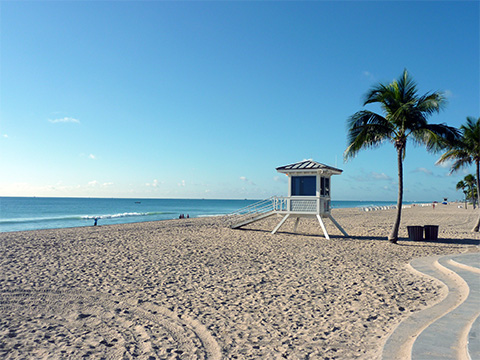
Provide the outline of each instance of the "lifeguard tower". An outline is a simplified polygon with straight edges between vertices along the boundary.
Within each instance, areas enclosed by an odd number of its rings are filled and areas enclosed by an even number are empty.
[[[276,168],[277,171],[288,176],[288,197],[274,197],[249,206],[230,215],[231,228],[238,228],[274,215],[278,215],[283,216],[281,220],[271,233],[275,234],[286,221],[290,217],[295,218],[294,232],[296,232],[300,218],[317,218],[324,234],[327,239],[330,238],[326,229],[323,219],[329,218],[336,227],[341,231],[343,235],[349,236],[331,215],[331,205],[330,188],[332,175],[340,175],[343,171],[339,169],[310,160],[305,160],[297,163],[283,166]]]

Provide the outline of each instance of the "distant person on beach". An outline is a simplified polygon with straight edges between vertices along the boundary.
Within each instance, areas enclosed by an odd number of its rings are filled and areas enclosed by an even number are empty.
[[[95,217],[94,220],[94,226],[97,226],[98,217]]]

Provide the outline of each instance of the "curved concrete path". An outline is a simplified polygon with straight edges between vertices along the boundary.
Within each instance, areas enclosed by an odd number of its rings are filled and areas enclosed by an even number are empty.
[[[480,252],[459,255],[439,256],[415,259],[410,262],[412,269],[437,280],[446,286],[441,301],[428,308],[413,314],[397,326],[384,345],[382,359],[388,360],[393,359],[432,360],[448,359],[467,360],[480,360]]]

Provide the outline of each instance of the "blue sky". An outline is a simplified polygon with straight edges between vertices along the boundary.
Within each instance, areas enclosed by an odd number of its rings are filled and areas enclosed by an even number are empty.
[[[332,179],[332,198],[339,200],[395,200],[397,195],[396,154],[390,142],[375,150],[366,150],[345,164],[342,155],[346,147],[346,118],[362,108],[363,95],[375,83],[393,81],[406,67],[418,83],[419,93],[444,90],[449,104],[441,114],[432,116],[429,121],[459,127],[468,116],[480,117],[479,6],[478,1],[397,1],[221,2],[110,1],[94,2],[46,1],[30,2],[4,1],[0,2],[0,102],[0,196],[67,196],[185,198],[263,198],[287,193],[285,176],[275,172],[276,167],[310,158],[345,170],[343,174]],[[448,176],[449,168],[434,166],[439,155],[428,154],[425,149],[408,144],[405,165],[405,200],[439,200],[445,196],[452,199],[463,198],[454,186],[466,173]]]

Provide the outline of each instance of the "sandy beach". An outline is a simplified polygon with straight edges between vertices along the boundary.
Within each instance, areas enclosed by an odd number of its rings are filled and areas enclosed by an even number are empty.
[[[221,217],[176,220],[133,224],[7,233],[0,233],[0,357],[6,359],[34,358],[39,359],[81,358],[106,359],[378,359],[385,340],[399,322],[410,314],[439,301],[445,292],[440,284],[409,270],[408,262],[415,257],[479,251],[480,234],[470,232],[479,210],[459,208],[457,204],[404,208],[398,245],[391,244],[386,239],[393,223],[396,210],[390,209],[365,212],[360,209],[333,209],[333,215],[350,236],[346,238],[327,220],[326,225],[332,240],[325,239],[317,222],[301,219],[297,234],[293,233],[294,220],[289,220],[276,235],[269,234],[280,219],[270,218],[237,230],[228,228]],[[440,225],[438,242],[411,241],[407,239],[406,225]]]

